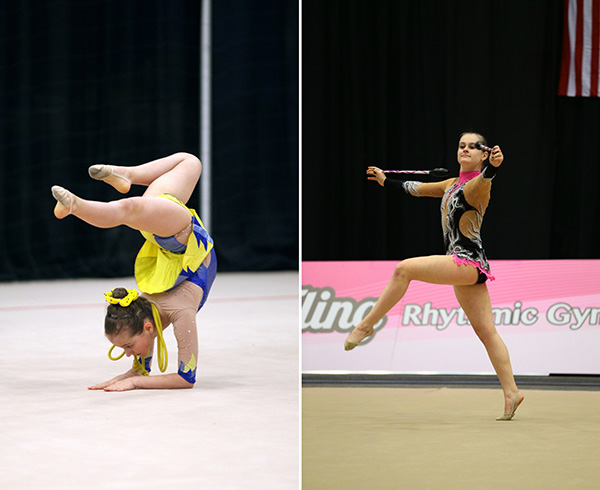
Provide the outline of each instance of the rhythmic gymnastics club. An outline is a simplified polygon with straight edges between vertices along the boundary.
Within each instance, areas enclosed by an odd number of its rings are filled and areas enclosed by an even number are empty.
[[[430,170],[382,170],[382,172],[387,173],[415,174],[421,174],[430,175],[436,177],[443,177],[449,174],[449,170],[445,168],[437,168]]]
[[[487,151],[491,153],[492,149],[493,148],[487,147],[489,146],[484,145],[482,141],[477,141],[475,146],[478,150]]]

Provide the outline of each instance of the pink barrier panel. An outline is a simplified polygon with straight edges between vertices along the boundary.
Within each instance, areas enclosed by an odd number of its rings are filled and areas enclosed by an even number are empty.
[[[302,344],[303,372],[329,372],[443,373],[447,374],[494,373],[483,345],[476,336],[459,306],[451,286],[432,285],[413,281],[405,296],[375,327],[376,333],[370,340],[351,351],[344,351],[343,344],[347,335],[372,307],[391,276],[397,261],[359,261],[355,262],[302,262]],[[496,280],[487,282],[496,326],[509,350],[515,374],[600,374],[600,260],[540,260],[536,261],[489,261]]]

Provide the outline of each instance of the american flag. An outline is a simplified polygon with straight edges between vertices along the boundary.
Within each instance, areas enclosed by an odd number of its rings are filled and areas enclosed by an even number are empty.
[[[561,69],[558,94],[566,96],[586,96],[596,97],[600,95],[599,77],[600,63],[600,0],[565,0],[564,24]]]

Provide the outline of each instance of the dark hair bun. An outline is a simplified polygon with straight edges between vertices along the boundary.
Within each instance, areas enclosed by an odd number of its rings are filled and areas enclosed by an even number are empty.
[[[105,320],[105,334],[111,337],[118,334],[124,329],[128,331],[129,335],[135,335],[142,333],[144,322],[147,318],[154,324],[152,308],[152,304],[145,298],[139,297],[125,307],[118,304],[108,304]],[[112,290],[112,298],[118,300],[127,297],[129,293],[126,288],[119,287]]]
[[[115,288],[112,293],[113,298],[117,299],[121,299],[126,297],[128,293],[127,289],[123,288]]]

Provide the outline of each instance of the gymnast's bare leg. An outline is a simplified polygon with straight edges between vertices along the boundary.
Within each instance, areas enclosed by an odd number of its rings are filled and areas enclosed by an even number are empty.
[[[497,331],[493,322],[491,303],[486,283],[467,286],[454,286],[455,293],[460,305],[467,316],[475,332],[484,345],[499,380],[504,394],[505,403],[504,414],[511,414],[523,401],[524,395],[520,393],[515,382],[508,350],[505,344]]]
[[[411,281],[416,280],[434,284],[461,285],[474,284],[477,280],[478,274],[476,268],[469,266],[460,266],[455,263],[452,256],[436,256],[418,257],[404,260],[397,265],[390,280],[371,311],[355,328],[346,340],[345,349],[349,351],[365,338],[373,334],[373,326],[395,305],[400,301],[406,292]]]
[[[405,260],[397,265],[391,279],[373,308],[346,339],[345,349],[350,350],[357,346],[363,339],[373,334],[373,326],[396,304],[400,301],[406,292],[411,281],[416,280],[436,284],[446,284],[453,285],[457,299],[487,351],[491,362],[502,386],[505,401],[504,414],[510,414],[510,418],[500,418],[509,421],[516,409],[523,401],[524,395],[520,393],[515,382],[507,348],[494,327],[490,298],[485,284],[475,284],[479,273],[473,266],[456,265],[452,256],[441,256],[419,257]]]
[[[121,192],[127,192],[132,184],[148,186],[142,197],[125,198],[107,203],[82,199],[69,191],[57,186],[53,187],[52,192],[57,201],[54,213],[57,218],[62,219],[71,214],[94,226],[101,228],[109,228],[121,225],[125,225],[137,230],[142,230],[161,236],[170,236],[180,232],[190,224],[189,211],[168,199],[153,199],[159,195],[165,193],[171,194],[185,204],[189,199],[201,173],[202,167],[200,162],[195,156],[185,153],[178,153],[133,167],[126,167],[103,165],[95,165],[90,168],[90,176],[105,181]]]

